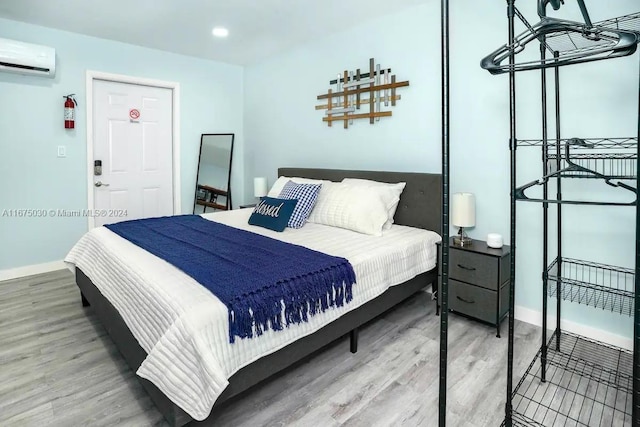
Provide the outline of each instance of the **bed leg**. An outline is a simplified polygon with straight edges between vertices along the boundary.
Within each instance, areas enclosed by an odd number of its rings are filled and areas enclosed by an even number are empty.
[[[83,307],[87,307],[91,305],[90,304],[88,300],[86,298],[82,292],[81,293],[81,297],[82,305]]]
[[[350,331],[350,352],[352,353],[356,353],[358,349],[358,328],[356,328]]]

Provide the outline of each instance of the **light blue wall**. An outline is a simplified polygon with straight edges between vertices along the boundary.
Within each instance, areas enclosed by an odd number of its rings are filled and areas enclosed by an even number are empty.
[[[181,91],[181,170],[182,212],[190,212],[192,208],[201,133],[236,133],[233,186],[239,202],[243,186],[243,67],[188,57],[7,20],[0,19],[0,37],[56,47],[58,71],[55,80],[0,73],[0,212],[5,209],[82,209],[87,207],[86,169],[85,71],[90,70],[179,82]],[[0,270],[60,260],[87,229],[87,218],[14,218],[0,217]],[[63,94],[76,93],[79,104],[75,131],[63,130]],[[67,146],[67,158],[57,158],[57,145]]]
[[[247,174],[245,179],[251,179],[255,176],[267,176],[270,185],[274,182],[278,167],[287,166],[379,169],[407,171],[417,170],[436,171],[440,169],[440,76],[438,55],[439,37],[439,14],[433,13],[434,7],[424,7],[376,20],[350,31],[333,35],[245,69],[245,125]],[[384,67],[391,67],[399,81],[410,80],[410,87],[397,90],[402,97],[393,110],[393,118],[383,118],[373,126],[366,120],[355,121],[349,130],[344,130],[341,123],[336,123],[330,128],[321,119],[324,113],[313,108],[322,103],[315,98],[329,89],[328,81],[344,70],[367,69],[371,56]],[[252,194],[252,188],[246,188],[248,197]],[[432,56],[420,52],[433,52]]]
[[[440,171],[441,142],[440,25],[439,2],[434,2],[366,23],[357,28],[327,37],[245,69],[245,91],[246,183],[254,176],[267,176],[272,185],[278,166],[295,166],[435,172]],[[509,151],[508,80],[506,76],[492,76],[478,66],[481,58],[505,42],[507,34],[505,2],[451,1],[451,149],[452,191],[470,191],[477,195],[477,226],[470,231],[473,238],[484,239],[488,232],[497,232],[509,237]],[[637,56],[562,69],[562,130],[564,136],[598,137],[633,136],[637,134],[638,100],[638,60]],[[346,131],[340,125],[329,128],[321,120],[322,112],[314,110],[317,95],[328,90],[328,80],[345,69],[366,68],[370,56],[385,66],[390,66],[400,80],[410,79],[410,87],[399,90],[403,98],[393,110],[393,116],[371,125],[366,121],[358,121]],[[567,208],[564,215],[565,255],[624,266],[633,266],[633,208]],[[541,308],[542,234],[541,205],[520,203],[518,209],[517,304],[537,310]],[[518,74],[518,134],[520,138],[539,138],[541,134],[539,72]],[[564,302],[566,319],[630,337],[632,325],[629,318]],[[598,20],[638,11],[637,0],[618,0],[613,2],[589,2],[592,18]],[[524,183],[538,178],[541,172],[540,152],[521,149],[519,153],[519,182]],[[565,198],[573,191],[577,195],[594,194],[593,188],[574,183],[565,185]],[[524,14],[536,22],[535,1],[518,4]],[[564,6],[565,17],[579,20],[579,11],[574,2]],[[608,188],[598,187],[602,197],[625,197]],[[532,44],[532,55],[538,56],[538,48]],[[252,190],[247,186],[247,199]]]

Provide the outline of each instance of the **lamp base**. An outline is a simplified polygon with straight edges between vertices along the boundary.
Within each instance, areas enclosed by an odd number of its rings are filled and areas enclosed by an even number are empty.
[[[453,239],[453,245],[460,247],[467,247],[472,245],[473,240],[470,238],[466,236],[454,236]]]
[[[468,237],[464,230],[464,227],[460,227],[458,234],[458,235],[453,237],[453,244],[454,246],[463,247],[467,247],[472,245],[473,241],[472,239]]]

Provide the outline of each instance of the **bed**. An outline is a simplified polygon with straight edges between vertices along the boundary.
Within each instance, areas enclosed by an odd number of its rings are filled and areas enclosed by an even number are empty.
[[[437,280],[437,266],[391,286],[378,295],[359,303],[356,308],[350,309],[336,318],[293,341],[287,343],[277,350],[257,358],[234,372],[228,379],[228,384],[217,398],[210,415],[203,423],[214,419],[216,407],[245,391],[251,387],[312,354],[331,342],[350,333],[352,353],[357,350],[357,333],[358,327],[380,315],[400,302]],[[357,171],[318,169],[282,168],[278,170],[279,176],[293,176],[334,181],[340,181],[344,178],[360,178],[392,183],[403,181],[407,183],[400,200],[394,219],[397,225],[435,231],[438,235],[441,230],[441,174]],[[148,354],[134,336],[123,317],[108,298],[104,295],[81,268],[76,267],[76,281],[81,292],[83,305],[91,306],[127,362],[134,371],[140,369]],[[171,425],[179,426],[189,423],[194,419],[155,385],[149,380],[139,376],[140,381],[157,407]],[[241,221],[248,212],[231,212],[224,218],[233,226],[235,222]],[[405,227],[396,227],[391,236],[403,234],[410,238],[410,230]],[[311,234],[314,230],[314,226],[308,227]],[[397,277],[402,277],[403,272],[399,271]],[[113,281],[121,280],[114,276]]]

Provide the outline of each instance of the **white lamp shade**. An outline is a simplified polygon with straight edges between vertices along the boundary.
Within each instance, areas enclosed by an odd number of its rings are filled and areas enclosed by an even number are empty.
[[[267,183],[267,179],[264,177],[258,177],[254,178],[254,196],[257,197],[261,197],[266,196],[268,192]]]
[[[475,196],[471,193],[455,193],[452,197],[452,225],[459,227],[471,227],[475,226]]]

